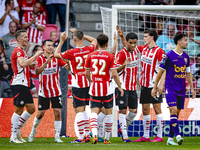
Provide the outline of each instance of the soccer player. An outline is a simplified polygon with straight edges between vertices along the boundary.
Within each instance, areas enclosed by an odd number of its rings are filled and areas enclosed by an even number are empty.
[[[33,142],[36,132],[37,128],[41,121],[45,113],[50,107],[50,100],[54,111],[55,119],[54,123],[55,129],[55,138],[54,142],[64,142],[60,139],[61,123],[62,123],[61,118],[61,114],[62,102],[61,91],[59,82],[59,66],[64,67],[68,69],[67,63],[60,59],[56,59],[53,55],[54,48],[52,40],[48,39],[43,42],[43,44],[44,54],[38,57],[36,61],[37,61],[37,63],[36,74],[39,75],[39,89],[38,112],[35,118],[34,117],[33,127],[28,139],[29,142]],[[63,38],[62,35],[61,38]]]
[[[162,134],[163,120],[162,109],[161,111],[162,96],[161,94],[163,90],[165,76],[165,72],[163,75],[161,79],[161,81],[158,87],[160,95],[157,100],[151,96],[151,91],[153,87],[155,80],[156,75],[159,69],[159,65],[162,59],[162,55],[165,54],[164,50],[163,50],[155,44],[156,41],[158,36],[155,30],[148,30],[144,31],[144,37],[145,45],[141,45],[136,47],[141,54],[141,83],[142,89],[141,87],[140,103],[142,104],[143,120],[144,135],[139,139],[132,142],[150,142],[149,133],[150,127],[151,118],[150,113],[150,105],[152,102],[154,110],[156,114],[157,122],[156,120],[157,127],[157,131],[158,129],[157,135],[151,142],[163,142]],[[121,39],[124,46],[126,46],[126,44],[124,36],[121,36]]]
[[[25,30],[18,30],[15,35],[18,44],[17,45],[13,50],[12,54],[11,55],[11,63],[14,74],[13,77],[11,81],[11,90],[13,95],[13,99],[15,107],[15,111],[12,116],[11,121],[11,135],[10,142],[13,143],[25,143],[26,141],[22,138],[20,133],[21,129],[24,125],[28,119],[35,111],[35,107],[34,105],[32,96],[29,88],[30,84],[29,70],[29,66],[32,67],[36,66],[36,64],[35,59],[43,53],[41,50],[37,51],[35,55],[28,59],[27,55],[24,49],[27,44],[28,39],[28,35]],[[24,105],[26,109],[23,113]]]
[[[99,113],[99,109],[103,106],[105,107],[106,118],[105,125],[105,137],[104,144],[110,144],[109,138],[111,130],[112,130],[112,118],[113,96],[113,90],[110,82],[111,76],[110,71],[112,74],[113,78],[117,84],[120,92],[121,92],[121,96],[123,96],[123,90],[120,84],[120,82],[118,74],[116,69],[117,67],[114,55],[106,51],[108,43],[108,38],[105,34],[101,34],[97,37],[97,41],[100,49],[88,55],[85,66],[85,73],[88,80],[91,84],[90,88],[89,93],[91,97],[91,112],[90,121],[92,132],[93,137],[94,137],[92,142],[93,144],[97,144],[98,143],[97,132],[97,114]],[[92,80],[91,78],[92,75]]]
[[[120,50],[116,57],[118,69],[117,70],[119,73],[120,81],[122,85],[122,87],[124,91],[124,96],[122,97],[120,96],[120,92],[116,87],[115,91],[116,99],[116,104],[118,105],[119,109],[119,122],[120,128],[118,131],[122,136],[123,143],[124,142],[130,142],[132,141],[128,138],[127,131],[128,126],[131,124],[135,116],[136,116],[138,103],[137,100],[136,85],[138,81],[139,83],[137,76],[137,55],[138,51],[136,48],[138,37],[135,33],[131,32],[126,35],[126,47]],[[120,36],[123,36],[123,32],[120,29],[118,25],[116,28]],[[129,109],[129,112],[126,117],[127,107],[128,105]]]
[[[67,38],[61,40],[54,54],[56,58],[60,58],[69,60],[71,71],[73,76],[72,77],[72,86],[73,106],[74,108],[76,113],[76,117],[78,130],[79,133],[78,138],[71,142],[72,143],[81,143],[88,142],[90,141],[89,130],[89,120],[88,116],[86,112],[84,114],[85,108],[85,106],[89,104],[89,101],[90,97],[88,91],[89,93],[89,83],[85,75],[85,67],[84,69],[85,62],[87,55],[95,50],[97,43],[96,39],[92,37],[85,35],[82,31],[74,29],[70,29],[70,30],[73,34],[74,38],[73,39],[76,48],[70,50],[64,51],[66,52],[61,53],[61,48],[64,42]],[[87,41],[91,41],[91,43],[89,46],[83,47],[83,40],[86,39]],[[84,126],[87,126],[86,131],[87,131],[85,137],[84,136]],[[65,32],[61,33],[66,36]]]
[[[187,36],[179,33],[175,35],[174,40],[176,47],[175,49],[170,51],[165,55],[163,55],[158,74],[157,73],[156,79],[154,85],[154,87],[151,92],[152,97],[155,97],[155,95],[157,91],[157,86],[160,79],[165,70],[166,70],[165,90],[166,100],[169,107],[170,115],[170,130],[167,145],[180,145],[183,143],[183,139],[180,135],[179,130],[178,117],[181,110],[182,109],[184,109],[185,96],[186,92],[185,77],[186,77],[191,89],[192,94],[192,98],[196,98],[196,94],[194,90],[190,68],[190,61],[189,56],[182,50],[187,48],[188,41],[187,40]],[[178,144],[174,142],[173,138],[175,133]]]

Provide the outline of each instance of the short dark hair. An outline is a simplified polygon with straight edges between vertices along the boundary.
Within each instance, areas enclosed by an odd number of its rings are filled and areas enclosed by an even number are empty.
[[[37,3],[39,3],[41,7],[41,3],[37,1],[34,3],[34,7]]]
[[[47,45],[46,44],[46,42],[52,42],[52,40],[51,39],[47,39],[43,41],[43,46]]]
[[[8,3],[10,6],[10,2],[14,0],[6,0],[5,3],[5,7],[6,7]]]
[[[16,39],[22,34],[20,33],[27,32],[25,29],[19,29],[21,30],[17,30],[15,34]]]
[[[126,41],[129,41],[129,39],[137,39],[138,41],[138,36],[133,32],[131,32],[127,34],[126,37]]]
[[[97,36],[97,40],[99,47],[105,47],[108,42],[108,36],[105,35],[105,34],[101,34]]]
[[[34,54],[34,52],[37,52],[39,46],[40,47],[42,48],[43,47],[39,45],[35,45],[32,51],[32,54]]]
[[[187,37],[186,36],[185,34],[177,33],[174,37],[174,42],[177,46],[178,42],[178,41],[182,40],[183,37]]]
[[[145,30],[144,33],[147,34],[148,32],[149,36],[154,36],[154,39],[155,43],[158,37],[158,35],[156,31],[152,29],[148,29],[150,30]]]
[[[84,36],[84,35],[83,31],[79,30],[77,30],[72,34],[77,38],[79,39],[77,40],[82,40]]]

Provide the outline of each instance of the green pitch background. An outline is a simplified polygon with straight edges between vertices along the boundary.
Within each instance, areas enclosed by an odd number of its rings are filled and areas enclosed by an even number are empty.
[[[60,138],[65,142],[63,143],[54,143],[54,138],[35,138],[33,142],[32,143],[26,142],[28,143],[19,144],[9,143],[9,138],[0,138],[0,150],[8,150],[6,149],[21,150],[25,149],[28,150],[60,150],[64,149],[71,150],[104,150],[108,149],[110,150],[114,149],[119,150],[128,150],[132,149],[143,150],[175,150],[173,149],[178,150],[178,149],[182,150],[186,150],[191,149],[200,150],[200,137],[184,137],[184,140],[183,145],[174,146],[168,145],[166,145],[167,137],[164,137],[164,142],[154,143],[149,142],[133,143],[135,142],[127,143],[123,143],[121,138],[120,137],[116,137],[114,138],[110,138],[111,144],[107,144],[99,143],[96,145],[89,143],[74,144],[68,143],[76,138]],[[137,139],[139,138],[134,137],[129,137],[132,141]],[[27,141],[28,141],[27,138],[23,138]]]

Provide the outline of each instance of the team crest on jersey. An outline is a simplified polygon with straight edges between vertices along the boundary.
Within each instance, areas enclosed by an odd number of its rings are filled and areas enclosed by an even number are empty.
[[[21,54],[21,52],[19,52],[18,51],[17,56],[20,56]]]
[[[51,63],[54,65],[56,65],[56,62]]]
[[[187,63],[187,58],[184,58],[186,65]]]

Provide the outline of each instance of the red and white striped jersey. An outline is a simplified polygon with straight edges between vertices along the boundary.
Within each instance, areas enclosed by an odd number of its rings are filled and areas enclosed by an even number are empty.
[[[59,80],[59,68],[60,66],[63,67],[67,65],[62,59],[57,59],[53,56],[52,60],[47,64],[45,68],[41,74],[39,74],[39,90],[38,95],[44,97],[49,98],[58,96],[62,94],[61,92]],[[38,62],[37,67],[40,67],[45,63],[47,59],[44,54],[40,56],[35,60]]]
[[[29,66],[23,68],[18,64],[17,60],[20,58],[24,58],[26,61],[28,58],[26,52],[21,48],[17,46],[13,49],[13,51],[11,55],[11,65],[14,73],[11,81],[10,85],[21,85],[29,87],[30,85],[30,79],[29,70]]]
[[[33,1],[29,3],[29,2],[26,1],[28,0],[20,0],[19,3],[20,9],[24,12],[22,13],[26,12],[30,12],[33,11],[33,7],[35,3],[37,0],[33,0]],[[42,5],[40,11],[44,11],[44,9]]]
[[[28,36],[30,42],[38,43],[42,43],[43,31],[38,30],[33,23],[32,25],[27,28],[27,32]],[[36,25],[42,26],[46,27],[46,23],[45,16],[43,14],[39,13],[38,12],[38,16],[34,19],[36,19]],[[28,12],[24,13],[22,20],[22,24],[26,24],[31,22],[33,18],[32,12]]]
[[[39,78],[39,75],[36,74],[35,69],[37,68],[33,67],[29,67],[30,77],[35,78]]]
[[[69,61],[72,74],[72,87],[82,88],[89,87],[89,82],[86,77],[85,74],[85,68],[84,68],[86,57],[87,59],[87,55],[95,50],[95,45],[91,44],[91,45],[84,47],[79,47],[72,49],[66,51],[62,53],[60,53],[60,57],[63,59],[68,59]]]
[[[148,88],[153,88],[155,80],[157,74],[159,69],[159,65],[162,59],[162,55],[165,54],[164,50],[162,49],[158,46],[152,47],[154,48],[149,49],[147,45],[140,45],[142,46],[137,46],[137,48],[141,53],[141,85]]]
[[[137,76],[137,55],[138,51],[136,48],[132,53],[130,52],[125,48],[123,48],[123,49],[119,51],[120,52],[116,55],[117,65],[118,67],[124,64],[124,62],[127,58],[131,58],[130,59],[131,62],[120,72],[119,73],[120,80],[122,88],[126,90],[136,90]]]
[[[109,95],[113,93],[114,91],[112,86],[110,82],[111,76],[110,69],[117,69],[117,65],[116,63],[115,56],[105,50],[98,50],[94,52],[90,54],[89,54],[86,60],[85,68],[87,69],[91,69],[92,78],[92,82],[90,87],[89,94],[93,96],[100,97]]]

